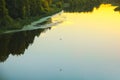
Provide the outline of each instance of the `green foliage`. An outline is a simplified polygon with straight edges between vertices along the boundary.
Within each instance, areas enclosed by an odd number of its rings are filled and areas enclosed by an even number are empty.
[[[38,16],[39,17],[43,15],[51,13],[53,11],[55,10],[53,9],[59,9],[57,8],[52,6],[54,2],[58,2],[57,1],[49,0],[0,0],[0,29],[1,27],[6,29],[7,27],[8,29],[15,28],[20,28],[20,24],[22,24],[18,22],[23,22],[24,25],[26,23],[22,21],[26,21],[27,23],[26,19],[30,19],[29,18]]]
[[[3,28],[3,26],[6,27],[9,25],[9,26],[13,25],[13,20],[12,19],[8,14],[8,9],[6,7],[5,0],[0,0],[0,28]]]

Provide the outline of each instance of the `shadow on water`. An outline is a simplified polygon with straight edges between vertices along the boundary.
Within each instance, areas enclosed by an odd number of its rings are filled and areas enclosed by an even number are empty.
[[[15,55],[20,55],[24,54],[25,50],[29,47],[29,45],[33,44],[34,40],[36,36],[39,37],[41,33],[45,32],[47,30],[51,28],[47,28],[45,29],[41,29],[29,31],[25,31],[13,33],[5,34],[0,35],[0,62],[4,62],[9,56],[10,54]]]

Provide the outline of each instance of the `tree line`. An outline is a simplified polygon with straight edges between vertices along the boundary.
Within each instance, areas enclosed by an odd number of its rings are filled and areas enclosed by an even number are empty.
[[[68,7],[65,7],[64,10],[68,12],[92,12],[95,7],[98,8],[100,8],[98,7],[102,4],[110,4],[118,6],[115,10],[116,11],[120,11],[120,0],[63,0],[65,1],[63,2],[68,4]]]
[[[8,25],[13,27],[14,25],[13,23],[16,21],[18,21],[22,19],[22,20],[26,18],[38,16],[41,16],[47,14],[51,12],[53,12],[59,8],[61,7],[61,1],[59,0],[0,0],[0,28],[3,27],[8,26]]]

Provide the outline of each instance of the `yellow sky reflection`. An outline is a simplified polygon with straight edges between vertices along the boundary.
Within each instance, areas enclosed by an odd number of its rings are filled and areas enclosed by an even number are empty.
[[[62,17],[66,17],[65,21],[64,22],[59,24],[60,25],[55,25],[53,29],[49,31],[46,32],[44,36],[46,38],[44,38],[42,43],[44,44],[45,39],[46,40],[45,44],[48,43],[48,44],[53,43],[51,44],[52,46],[54,42],[57,45],[59,45],[58,49],[59,51],[59,49],[65,53],[70,53],[79,54],[77,56],[80,57],[82,54],[83,56],[83,57],[88,55],[88,57],[91,56],[98,56],[97,58],[101,57],[99,56],[105,56],[105,59],[108,58],[107,56],[109,55],[109,58],[117,58],[120,52],[119,45],[120,47],[120,16],[119,12],[115,12],[114,9],[117,6],[112,6],[109,4],[102,4],[97,10],[95,7],[93,12],[85,13],[64,13],[63,12]],[[55,16],[53,19],[53,20],[57,20]],[[64,50],[68,50],[68,52],[64,52]],[[49,39],[52,41],[47,41]],[[43,40],[41,39],[40,39],[41,41]],[[57,47],[58,46],[54,47],[57,48]],[[57,50],[56,48],[55,50]],[[114,52],[114,56],[113,54]],[[76,55],[74,56],[76,57]],[[61,39],[63,40],[60,40]],[[88,54],[89,53],[91,54]]]
[[[119,23],[120,19],[120,15],[119,12],[115,12],[114,9],[115,7],[116,9],[116,6],[112,6],[109,4],[102,4],[97,10],[95,7],[93,12],[85,13],[64,13],[64,14],[67,18],[67,19],[64,23],[63,25],[65,25],[69,27],[72,26],[72,28],[78,27],[81,29],[82,28],[86,28],[90,30],[91,28],[91,30],[95,29],[94,30],[96,29],[100,31],[100,30],[104,31],[108,30],[106,31],[112,31],[119,32],[120,28],[120,21]],[[79,26],[78,25],[79,23]]]

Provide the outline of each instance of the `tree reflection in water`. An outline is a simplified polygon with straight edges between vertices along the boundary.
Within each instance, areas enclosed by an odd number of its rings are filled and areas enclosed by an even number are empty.
[[[51,28],[47,28],[45,29],[41,29],[29,31],[24,31],[15,33],[5,34],[1,34],[0,37],[0,62],[4,62],[9,56],[10,54],[15,55],[20,55],[24,54],[25,50],[28,49],[29,45],[30,46],[31,43],[32,45],[36,36],[39,37],[41,33],[45,32],[47,30]]]

